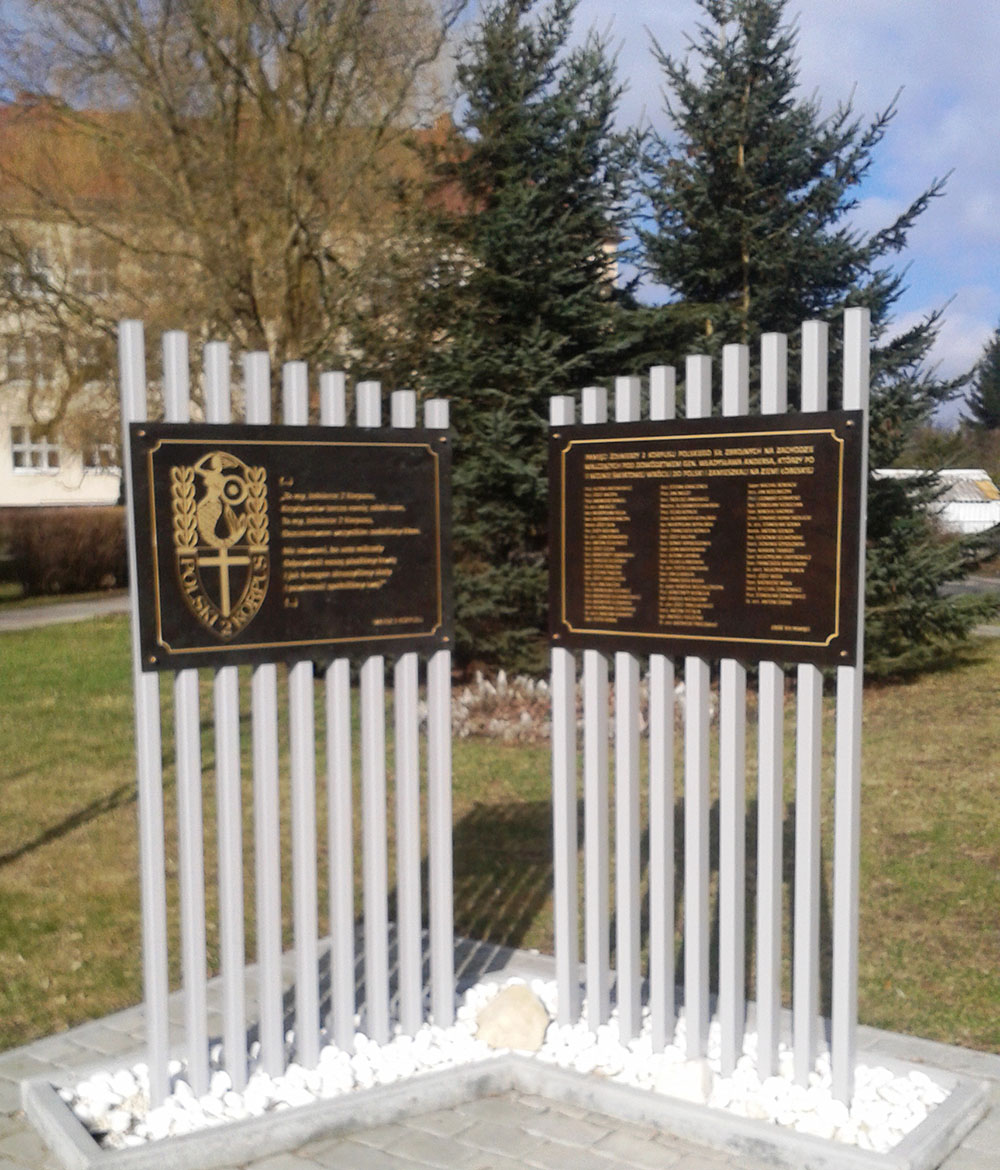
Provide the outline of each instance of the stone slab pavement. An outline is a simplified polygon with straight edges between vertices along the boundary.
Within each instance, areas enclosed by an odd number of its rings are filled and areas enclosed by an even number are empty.
[[[430,1110],[399,1121],[309,1143],[289,1152],[248,1160],[216,1161],[220,1170],[516,1170],[763,1170],[767,1165],[700,1146],[648,1125],[624,1122],[600,1113],[517,1090],[444,1109]],[[62,1170],[21,1110],[21,1080],[44,1078],[59,1086],[75,1083],[87,1067],[130,1064],[142,1057],[143,1012],[140,1006],[0,1054],[0,1170]],[[859,1059],[895,1059],[919,1063],[989,1082],[990,1111],[942,1164],[943,1170],[996,1170],[1000,1165],[1000,1057],[864,1027],[859,1030]]]
[[[60,600],[45,604],[6,607],[0,610],[0,633],[57,624],[87,620],[112,614],[127,613],[129,608],[128,592],[116,592],[104,596],[81,600]]]

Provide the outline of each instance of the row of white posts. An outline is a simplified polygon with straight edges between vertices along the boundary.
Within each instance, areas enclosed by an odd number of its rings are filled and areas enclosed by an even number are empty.
[[[223,1050],[226,1069],[238,1091],[248,1079],[248,1024],[245,940],[242,775],[248,762],[253,783],[254,899],[256,917],[260,1066],[272,1076],[284,1071],[286,1058],[282,938],[279,728],[283,714],[289,746],[296,1061],[308,1067],[318,1063],[322,1026],[340,1048],[352,1048],[356,1013],[353,812],[350,662],[338,657],[326,669],[324,693],[329,915],[330,1013],[321,1020],[317,790],[316,688],[312,661],[295,661],[287,667],[287,712],[279,711],[278,665],[256,665],[250,674],[251,744],[246,761],[240,739],[240,673],[234,665],[202,673],[211,678],[214,733]],[[451,817],[450,651],[440,649],[426,661],[426,764],[422,768],[418,708],[419,663],[417,653],[400,655],[393,666],[397,921],[398,1021],[411,1034],[424,1020],[420,813],[422,773],[426,775],[431,1016],[439,1026],[452,1023],[454,1010]],[[155,1105],[169,1092],[167,871],[159,674],[141,670],[134,530],[129,527],[144,963],[151,1097]],[[184,1011],[182,1054],[196,1095],[208,1091],[209,1071],[201,706],[197,668],[172,672],[177,812],[177,853]],[[379,1043],[391,1036],[388,896],[385,659],[373,654],[361,665],[360,690],[364,987],[362,1028]],[[148,420],[143,324],[126,320],[119,329],[120,378],[126,454],[129,423]],[[190,422],[190,376],[187,336],[173,331],[163,339],[163,397],[166,422]],[[225,343],[208,343],[204,351],[205,422],[232,422],[229,349]],[[246,423],[271,423],[271,379],[267,353],[249,353],[242,360]],[[284,425],[307,425],[309,393],[307,364],[291,361],[282,368]],[[334,428],[346,425],[345,376],[330,372],[319,377],[320,424]],[[358,427],[381,426],[380,384],[366,381],[355,388]],[[398,391],[391,396],[391,426],[416,426],[414,392]],[[437,399],[425,403],[425,426],[448,428],[448,403]],[[128,499],[132,498],[131,468],[125,457]]]
[[[296,1057],[306,1067],[318,1061],[321,1026],[340,1047],[350,1048],[356,1028],[350,662],[341,657],[326,669],[324,700],[328,826],[331,995],[329,1019],[320,1019],[314,668],[311,661],[294,662],[287,669]],[[438,651],[426,662],[427,718],[426,768],[422,768],[418,720],[419,657],[405,653],[393,664],[399,1023],[413,1033],[424,1019],[421,913],[420,778],[426,772],[431,1017],[445,1027],[454,1016],[451,820],[450,652]],[[159,675],[140,670],[134,536],[130,525],[144,964],[152,1100],[161,1101],[169,1089],[167,879]],[[260,1066],[273,1076],[285,1068],[280,850],[278,673],[275,664],[253,667],[250,686]],[[194,1092],[205,1092],[209,1077],[201,712],[197,669],[172,673],[185,1055]],[[728,658],[719,665],[719,1008],[722,1072],[731,1072],[742,1050],[745,1025],[746,669]],[[793,996],[795,1077],[806,1083],[820,1046],[820,818],[823,679],[818,667],[797,667]],[[835,1094],[852,1096],[856,1021],[862,616],[859,611],[857,666],[838,668],[833,883],[832,1058]],[[224,1064],[237,1090],[246,1082],[248,1063],[244,920],[239,669],[212,670]],[[684,659],[684,1001],[688,1058],[706,1053],[710,1010],[710,663],[698,656]],[[781,1013],[783,762],[785,673],[776,663],[759,664],[756,1016],[760,1077],[776,1073]],[[674,662],[655,653],[649,657],[649,1002],[654,1050],[663,1050],[674,1026]],[[364,1031],[379,1043],[390,1035],[386,785],[385,660],[376,654],[361,667],[360,688],[364,984]],[[608,660],[596,650],[583,651],[584,955],[588,1023],[596,1029],[611,1010]],[[639,659],[619,652],[614,665],[616,995],[622,1038],[634,1038],[641,1024]],[[554,849],[556,961],[561,1023],[580,1018],[579,946],[577,667],[572,651],[552,649]],[[127,452],[128,424],[148,418],[143,325],[131,320],[120,327],[120,371]],[[869,325],[866,309],[845,313],[842,407],[867,410]],[[163,392],[166,422],[188,422],[190,412],[188,339],[176,331],[163,337]],[[824,410],[827,404],[827,328],[809,321],[802,329],[802,411]],[[787,338],[772,333],[761,340],[761,410],[775,415],[787,410]],[[203,353],[206,422],[231,421],[228,346],[210,342]],[[243,393],[248,423],[270,423],[270,371],[266,353],[243,357]],[[745,346],[727,346],[723,355],[723,414],[747,414],[749,353]],[[294,361],[282,369],[284,424],[308,423],[308,370]],[[697,355],[685,367],[687,418],[711,413],[711,362]],[[675,370],[656,366],[650,373],[649,418],[666,421],[675,415]],[[346,426],[344,376],[326,372],[319,377],[320,423]],[[381,425],[381,388],[370,381],[355,387],[358,426]],[[640,381],[630,377],[615,380],[615,421],[639,419]],[[583,391],[582,422],[607,421],[607,392],[594,387]],[[414,427],[417,405],[411,391],[392,394],[392,426]],[[447,402],[425,403],[425,426],[448,427]],[[574,400],[552,399],[552,424],[574,422]]]
[[[853,1094],[857,1005],[857,935],[864,556],[860,560],[857,666],[836,669],[835,820],[834,824],[831,1057],[835,1095],[846,1102]],[[718,1002],[722,1074],[731,1074],[742,1052],[746,1022],[745,946],[747,673],[741,662],[725,658],[719,665]],[[792,1032],[795,1078],[806,1085],[821,1043],[820,966],[822,671],[813,665],[797,666]],[[688,1059],[706,1056],[710,1013],[710,662],[694,656],[684,658],[684,742],[683,995]],[[783,765],[785,673],[778,663],[759,664],[756,1016],[760,1078],[777,1073],[781,1015]],[[675,669],[673,659],[654,653],[649,656],[648,774],[649,874],[648,993],[654,1051],[662,1051],[673,1035],[675,1019],[674,760]],[[623,1042],[640,1032],[643,973],[641,962],[639,658],[623,651],[614,655],[614,884],[616,1001]],[[583,931],[587,1021],[595,1030],[611,1011],[609,757],[609,662],[598,650],[583,650]],[[579,943],[577,663],[571,650],[552,648],[555,929],[560,1022],[580,1018]],[[844,319],[842,408],[868,410],[870,314],[851,308]],[[801,411],[827,410],[828,332],[825,323],[806,322],[802,329]],[[761,338],[761,413],[782,415],[787,409],[787,338],[779,333]],[[749,350],[732,344],[722,351],[722,404],[724,416],[749,414]],[[685,364],[686,417],[708,417],[712,407],[711,359],[692,355]],[[649,371],[649,418],[656,421],[675,418],[675,370],[661,365]],[[614,419],[624,423],[640,419],[640,379],[624,376],[615,382]],[[607,423],[607,391],[590,387],[582,393],[582,423]],[[573,397],[552,398],[550,423],[562,426],[576,422]],[[861,466],[867,468],[867,427]],[[861,534],[865,531],[863,484]]]

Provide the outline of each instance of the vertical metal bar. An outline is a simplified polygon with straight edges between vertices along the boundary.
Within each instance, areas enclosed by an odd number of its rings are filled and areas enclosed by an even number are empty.
[[[578,944],[579,898],[577,864],[577,748],[575,703],[576,669],[573,652],[553,645],[551,653],[552,747],[554,904],[554,925],[557,989],[557,1021],[562,1024],[576,1022],[580,1013],[579,951]],[[550,397],[550,427],[573,424],[575,416],[575,403],[571,396]]]
[[[350,660],[341,658],[332,661],[327,669],[325,681],[325,708],[327,743],[328,821],[330,885],[329,893],[331,932],[331,1002],[330,1033],[336,1045],[347,1052],[353,1049],[355,1001],[355,905],[354,901]]]
[[[207,967],[205,929],[205,893],[200,701],[198,669],[187,669],[174,672],[174,706],[178,817],[178,879],[180,903],[182,968],[188,1076],[193,1091],[199,1096],[209,1091],[209,1053],[207,1011]],[[163,387],[165,418],[167,422],[188,423],[190,418],[190,379],[187,337],[183,332],[169,331],[163,337],[164,380]]]
[[[762,1080],[776,1073],[780,1035],[783,842],[783,776],[784,672],[775,662],[761,662],[759,668],[758,766],[757,953],[756,993],[758,1044],[758,1073]],[[761,409],[763,414],[784,414],[787,408],[787,338],[782,334],[767,334],[761,340]]]
[[[318,911],[316,845],[317,836],[313,665],[310,660],[291,664],[288,675],[293,887],[293,914],[296,957],[296,1052],[298,1062],[307,1068],[315,1066],[319,1058]],[[284,422],[288,425],[305,425],[308,421],[308,372],[305,362],[287,362],[282,370]]]
[[[722,659],[720,676],[720,730],[719,971],[720,1064],[722,1076],[730,1076],[741,1053],[745,1020],[745,881],[746,795],[745,772],[746,668],[735,659]],[[745,415],[749,408],[749,349],[743,345],[726,345],[723,350],[723,413],[727,416]]]
[[[422,1021],[422,933],[419,740],[418,733],[418,655],[412,652],[399,656],[394,669],[395,782],[397,859],[397,934],[400,1025],[405,1034],[414,1035]],[[412,390],[397,390],[391,396],[392,426],[399,428],[416,427],[416,396]]]
[[[158,674],[143,672],[139,632],[138,583],[134,526],[127,524],[130,599],[132,667],[135,702],[135,727],[137,766],[137,795],[140,859],[140,892],[143,929],[142,948],[151,1105],[161,1104],[169,1092],[168,989],[165,857],[159,685]],[[123,434],[123,464],[126,498],[131,502],[134,498],[130,456],[129,423],[146,421],[147,409],[143,323],[137,320],[126,320],[119,323],[118,338]]]
[[[385,703],[384,658],[375,654],[366,659],[361,668],[360,689],[361,713],[361,766],[363,829],[363,874],[365,999],[368,1037],[379,1044],[389,1040],[388,892]],[[361,382],[356,387],[357,424],[362,427],[378,427],[381,423],[381,388],[378,382]]]
[[[220,944],[223,986],[223,1048],[225,1067],[232,1080],[234,1091],[242,1091],[247,1079],[244,912],[242,841],[242,809],[240,759],[238,669],[233,665],[215,671],[214,687],[217,825],[219,848],[219,906]],[[204,352],[205,374],[206,420],[211,423],[229,423],[231,419],[229,348],[226,343],[214,342],[206,345]]]
[[[845,311],[844,332],[843,408],[865,411],[861,466],[862,470],[856,666],[838,667],[835,802],[831,1058],[834,1096],[847,1103],[853,1096],[856,1053],[861,769],[861,740],[865,566],[864,562],[867,503],[870,311],[856,308]]]
[[[610,1012],[610,863],[609,778],[609,678],[607,657],[597,650],[583,650],[583,777],[584,799],[584,920],[587,1020],[592,1031],[608,1020]],[[593,385],[582,391],[582,421],[588,425],[607,422],[607,390]]]
[[[347,420],[346,397],[346,375],[340,371],[326,371],[319,375],[320,417],[321,425],[335,427],[346,427]]]
[[[649,945],[650,1022],[653,1052],[661,1052],[673,1035],[675,984],[674,938],[674,661],[663,654],[651,654],[649,666],[649,886],[650,910]],[[650,369],[649,413],[652,421],[674,419],[676,410],[675,371],[673,367],[657,366]]]
[[[435,1025],[445,1027],[454,1022],[455,1004],[452,823],[451,685],[451,650],[441,648],[429,658],[427,670],[428,729],[427,733],[428,777],[428,848],[431,1011]],[[433,399],[425,402],[424,423],[428,429],[447,430],[449,425],[449,405],[447,400]]]
[[[660,365],[651,367],[649,373],[649,418],[655,421],[674,419],[676,410],[676,372],[673,366]]]
[[[822,674],[818,667],[802,664],[798,670],[795,847],[793,1014],[794,1071],[797,1084],[806,1085],[815,1063],[819,1036],[819,956],[820,862],[822,715]],[[827,360],[828,330],[825,322],[804,322],[802,329],[802,411],[824,411],[827,403]]]
[[[695,657],[686,657],[685,662],[685,1004],[687,1054],[689,1059],[702,1058],[707,1050],[709,1011],[709,958],[710,946],[709,891],[710,859],[709,818],[710,795],[709,770],[709,724],[710,678],[708,661]],[[709,417],[711,411],[711,361],[705,355],[691,355],[686,358],[686,413],[689,418]]]
[[[639,772],[639,662],[635,655],[618,651],[615,655],[616,867],[616,981],[620,1036],[624,1043],[638,1035],[641,1024],[641,995],[640,870]],[[615,418],[617,422],[639,421],[640,413],[640,378],[619,376],[615,381]]]
[[[347,1052],[353,1048],[355,1003],[355,911],[353,857],[353,784],[351,746],[351,695],[349,658],[338,658],[329,663],[325,678],[326,763],[327,771],[329,879],[329,912],[331,936],[331,986],[330,1033],[336,1045]],[[325,372],[320,375],[320,421],[323,426],[346,426],[346,379],[342,372]]]
[[[251,682],[252,753],[258,974],[260,1067],[270,1077],[281,1075],[285,1069],[282,957],[280,811],[277,712],[277,668],[273,662],[253,667]],[[245,354],[242,361],[247,423],[268,425],[271,421],[270,359],[267,351]]]

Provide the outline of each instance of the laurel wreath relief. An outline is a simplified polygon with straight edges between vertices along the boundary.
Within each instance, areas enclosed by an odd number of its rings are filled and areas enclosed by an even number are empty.
[[[194,468],[190,467],[172,467],[171,472],[171,492],[173,531],[175,548],[179,551],[194,550],[197,544]]]
[[[248,542],[253,551],[262,551],[268,547],[268,527],[266,485],[266,467],[247,467],[246,479],[248,491],[246,503]]]

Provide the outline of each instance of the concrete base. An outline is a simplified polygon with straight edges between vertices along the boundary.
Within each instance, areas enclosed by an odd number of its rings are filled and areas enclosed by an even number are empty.
[[[26,1114],[67,1170],[205,1170],[295,1149],[309,1142],[394,1122],[426,1111],[445,1109],[482,1097],[513,1091],[530,1093],[626,1121],[646,1123],[684,1139],[736,1156],[798,1170],[933,1170],[986,1113],[988,1096],[986,1084],[934,1070],[935,1078],[950,1090],[950,1097],[888,1154],[873,1153],[710,1108],[563,1069],[520,1055],[504,1055],[481,1063],[415,1077],[403,1084],[353,1092],[334,1099],[120,1151],[101,1149],[48,1082],[35,1080],[23,1084],[23,1103]],[[907,1072],[909,1067],[899,1063],[894,1071]]]

